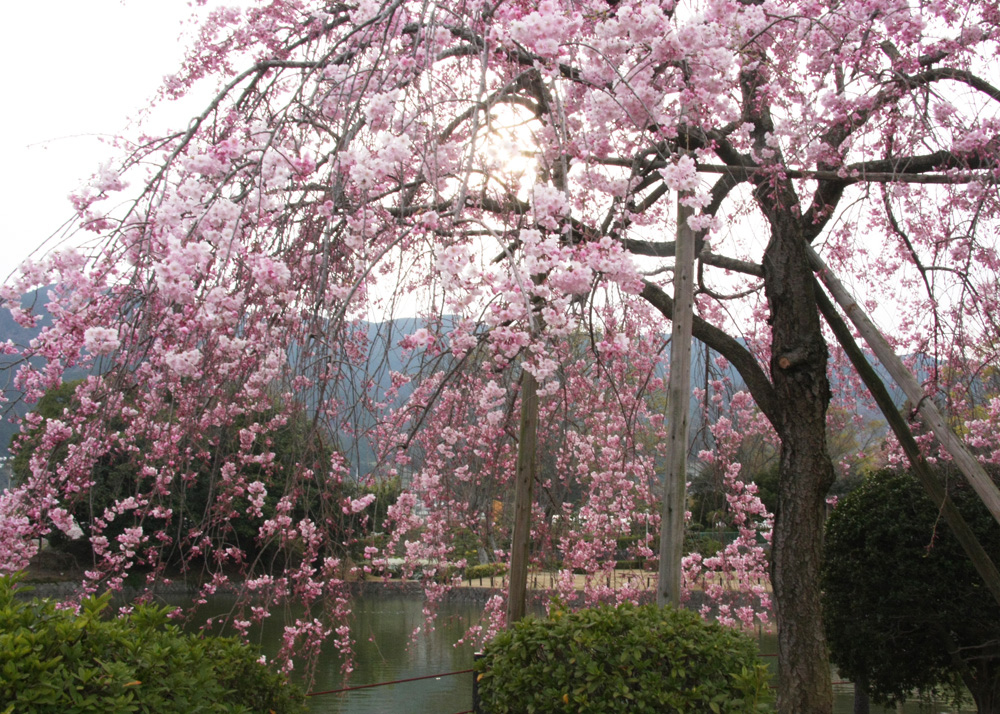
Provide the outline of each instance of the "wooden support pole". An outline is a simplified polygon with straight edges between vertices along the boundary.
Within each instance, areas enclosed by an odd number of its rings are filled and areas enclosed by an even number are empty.
[[[537,467],[537,431],[539,410],[538,406],[537,381],[529,371],[522,369],[521,388],[520,424],[516,473],[513,530],[508,585],[508,595],[506,617],[507,627],[525,616],[533,491]]]
[[[919,383],[844,286],[830,270],[811,246],[807,246],[807,252],[812,266],[829,292],[868,344],[879,360],[912,403],[918,406],[919,411],[941,445],[951,456],[953,461],[962,473],[996,520],[1000,524],[1000,490],[973,455],[969,452],[948,425],[933,400],[927,397]]]
[[[691,337],[693,317],[694,233],[687,223],[694,210],[680,202],[685,193],[678,196],[676,255],[674,274],[674,309],[673,313],[668,394],[669,426],[668,462],[665,476],[661,523],[657,603],[661,605],[669,603],[679,607],[681,592],[681,565],[685,524],[688,435],[690,404]]]
[[[821,311],[892,430],[911,464],[912,469],[925,491],[944,518],[996,601],[1000,604],[1000,572],[948,494],[941,482],[924,459],[909,427],[896,408],[886,387],[855,341],[848,327],[817,282],[816,289],[817,303]]]

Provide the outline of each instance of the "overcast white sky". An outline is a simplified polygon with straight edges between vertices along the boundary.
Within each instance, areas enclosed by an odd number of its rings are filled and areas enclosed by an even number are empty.
[[[162,78],[179,67],[185,45],[178,39],[191,28],[184,22],[193,15],[188,0],[49,0],[45,3],[9,2],[4,5],[0,47],[0,91],[4,108],[0,115],[0,217],[0,282],[73,214],[66,196],[88,178],[102,161],[114,156],[113,150],[101,142],[102,137],[136,132],[130,122],[154,96]]]

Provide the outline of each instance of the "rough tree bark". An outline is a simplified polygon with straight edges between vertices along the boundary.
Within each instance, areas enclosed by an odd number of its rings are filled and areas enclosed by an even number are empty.
[[[764,285],[770,309],[772,341],[770,369],[779,409],[773,424],[780,438],[779,503],[772,539],[772,585],[775,596],[779,657],[778,712],[832,712],[832,688],[821,613],[819,577],[822,556],[825,498],[836,477],[826,444],[826,414],[831,395],[826,373],[828,353],[822,330],[800,220],[790,212],[796,203],[790,191],[765,185],[757,187],[758,202],[768,214],[772,232],[763,259]]]

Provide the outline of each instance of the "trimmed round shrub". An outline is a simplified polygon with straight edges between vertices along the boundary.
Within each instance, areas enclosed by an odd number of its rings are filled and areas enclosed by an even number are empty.
[[[465,570],[464,577],[469,580],[495,577],[505,575],[507,571],[507,564],[498,562],[487,563],[468,566]]]
[[[139,605],[128,616],[106,618],[109,594],[84,601],[79,613],[59,608],[50,600],[17,597],[14,577],[0,577],[0,714],[103,714],[107,712],[151,714],[262,714],[299,714],[307,711],[300,690],[260,661],[258,651],[232,638],[206,637],[185,633],[167,621],[171,609]]]
[[[838,502],[826,525],[825,558],[822,575],[824,619],[831,656],[841,675],[865,689],[874,702],[885,705],[907,699],[915,691],[925,695],[947,696],[958,706],[965,687],[973,696],[978,712],[1000,712],[1000,609],[953,533],[914,476],[907,472],[882,471],[867,476],[862,485]],[[973,490],[958,475],[944,471],[943,479],[955,504],[987,553],[996,561],[1000,550],[1000,528]]]
[[[624,605],[602,606],[571,613],[557,608],[546,618],[525,618],[487,644],[483,658],[477,663],[481,709],[488,714],[513,714],[551,712],[607,714],[616,711],[697,714],[741,714],[758,711],[770,698],[767,667],[760,662],[756,643],[746,634],[705,621],[690,611],[669,607]]]

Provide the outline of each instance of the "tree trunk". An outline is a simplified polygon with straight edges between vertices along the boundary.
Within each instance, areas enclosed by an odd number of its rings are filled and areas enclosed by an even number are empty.
[[[781,443],[779,511],[772,540],[772,579],[778,635],[779,663],[779,714],[831,714],[833,697],[828,655],[821,616],[819,579],[826,495],[835,477],[827,450],[825,417],[831,394],[826,376],[827,351],[821,330],[812,276],[805,254],[805,239],[794,212],[779,207],[798,205],[793,194],[777,197],[764,194],[769,186],[757,188],[758,199],[771,224],[771,239],[764,257],[765,290],[771,307],[772,342],[771,381],[743,345],[699,318],[694,318],[693,334],[727,358],[738,369],[754,399],[778,433]],[[661,288],[647,281],[641,295],[665,316],[674,319],[674,302]]]
[[[854,689],[853,714],[870,714],[870,698],[862,685],[856,683]]]
[[[970,690],[974,702],[976,706],[977,714],[1000,714],[1000,683],[995,676],[991,681],[986,681],[982,685]],[[980,670],[988,669],[988,667],[979,667]]]
[[[757,188],[771,224],[771,236],[763,261],[765,293],[769,302],[772,331],[771,375],[779,406],[774,425],[781,441],[779,480],[779,503],[772,542],[772,580],[777,624],[779,657],[778,706],[779,714],[830,714],[832,710],[832,685],[821,612],[819,578],[821,564],[826,495],[835,478],[826,443],[826,412],[831,397],[826,372],[828,354],[820,323],[811,272],[805,250],[807,245],[798,218],[782,206],[795,206],[794,196],[761,196],[768,188]]]
[[[974,692],[972,694],[976,708],[977,714],[1000,714],[1000,701],[995,692]]]

